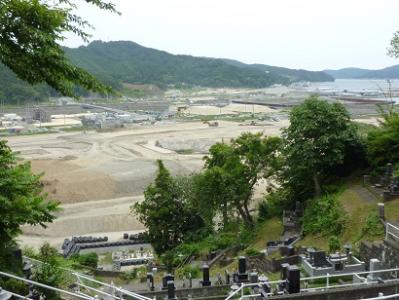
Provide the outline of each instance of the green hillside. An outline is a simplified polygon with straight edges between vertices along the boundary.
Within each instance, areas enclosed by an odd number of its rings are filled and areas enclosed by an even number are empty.
[[[7,104],[13,103],[17,103],[21,104],[28,100],[40,101],[46,99],[50,94],[50,90],[47,86],[41,85],[33,86],[28,84],[17,78],[12,71],[2,64],[0,62],[0,100]]]
[[[324,72],[330,75],[336,79],[394,79],[399,78],[399,65],[395,65],[389,67],[377,70],[373,70],[356,68],[347,68],[335,70],[324,70]]]
[[[139,85],[146,84],[155,85],[162,89],[170,87],[179,88],[187,86],[249,88],[262,88],[277,84],[286,85],[296,81],[333,81],[332,77],[323,72],[314,72],[303,70],[295,70],[258,64],[248,65],[237,61],[212,58],[196,57],[185,55],[173,55],[166,52],[144,47],[136,43],[127,41],[107,42],[95,41],[86,46],[75,48],[64,48],[67,56],[74,64],[87,70],[103,82],[113,87],[118,91],[124,91],[124,86],[131,84]],[[31,86],[16,78],[11,71],[0,64],[0,98],[9,103],[21,102],[34,99],[39,100],[46,99],[51,92],[47,86]],[[77,95],[86,95],[85,90],[77,89]]]
[[[325,72],[321,71],[309,71],[301,69],[292,69],[261,64],[245,64],[236,60],[224,59],[225,62],[231,65],[243,68],[250,68],[262,71],[268,74],[279,74],[287,79],[291,82],[305,81],[308,82],[319,82],[334,81],[334,78]]]
[[[334,70],[325,70],[323,71],[336,79],[354,79],[362,76],[366,74],[371,71],[371,70],[356,68],[342,68],[344,69]]]
[[[77,65],[86,69],[95,75],[115,83],[154,84],[161,87],[186,85],[210,87],[243,87],[260,88],[269,86],[276,83],[287,84],[288,80],[278,74],[266,74],[261,71],[250,68],[241,68],[227,64],[222,60],[210,58],[203,58],[184,55],[173,55],[166,52],[144,47],[132,42],[122,41],[105,43],[100,41],[94,41],[86,47],[80,47],[76,49],[65,49],[68,57]]]

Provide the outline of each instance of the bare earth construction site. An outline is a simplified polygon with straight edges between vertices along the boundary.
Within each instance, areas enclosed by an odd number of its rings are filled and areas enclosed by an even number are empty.
[[[156,171],[155,160],[162,159],[173,174],[187,174],[200,170],[203,165],[203,153],[184,154],[157,146],[161,140],[167,145],[180,144],[204,144],[206,145],[223,140],[227,141],[243,132],[263,132],[269,135],[277,135],[282,127],[287,125],[285,120],[259,126],[242,126],[236,122],[219,122],[219,127],[211,127],[202,122],[166,123],[158,123],[154,125],[139,126],[121,131],[102,133],[95,132],[61,133],[40,135],[8,137],[9,145],[25,159],[31,160],[33,170],[37,173],[45,172],[44,179],[45,189],[50,198],[58,200],[62,203],[62,210],[55,222],[46,229],[35,227],[25,227],[21,241],[30,245],[40,245],[45,239],[55,245],[61,244],[64,238],[74,235],[97,233],[119,236],[121,231],[143,230],[143,226],[130,213],[130,207],[134,202],[142,199],[143,191],[153,179]]]

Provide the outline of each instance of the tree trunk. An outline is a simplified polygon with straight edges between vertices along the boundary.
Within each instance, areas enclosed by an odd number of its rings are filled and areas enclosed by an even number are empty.
[[[227,203],[224,203],[222,207],[223,224],[224,228],[228,222],[228,216],[227,207]]]
[[[244,207],[245,213],[247,217],[246,216],[247,222],[247,224],[251,227],[255,226],[254,225],[254,222],[252,217],[249,211],[248,206],[247,204],[244,204]]]
[[[313,176],[314,186],[315,194],[315,198],[319,198],[321,195],[321,189],[319,179],[319,177],[317,173],[316,172]]]
[[[237,208],[239,213],[241,217],[244,221],[245,222],[247,223],[247,216],[245,212],[242,207],[239,207]]]

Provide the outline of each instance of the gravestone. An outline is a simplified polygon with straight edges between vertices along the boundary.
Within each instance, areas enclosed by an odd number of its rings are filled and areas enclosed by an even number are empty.
[[[249,277],[250,279],[250,283],[256,283],[260,280],[259,279],[258,273],[254,272],[252,272]]]
[[[385,220],[385,207],[384,203],[378,203],[378,207],[379,217],[380,219]]]
[[[203,274],[203,281],[202,279],[201,283],[203,287],[207,286],[211,286],[211,283],[209,279],[209,266],[205,264],[205,266],[204,264],[202,268]]]
[[[293,265],[294,266],[289,266],[287,272],[288,272],[287,276],[288,284],[288,292],[289,294],[298,293],[300,292],[300,270],[297,266]]]
[[[174,276],[170,274],[166,274],[162,279],[162,288],[163,290],[167,290],[168,288],[168,282],[170,281],[174,282]]]
[[[175,300],[176,298],[175,293],[175,289],[176,291],[174,281],[168,281],[167,284],[167,299],[170,300]]]
[[[369,270],[373,272],[373,271],[377,271],[381,269],[381,264],[380,260],[376,259],[370,259],[369,266]],[[379,273],[370,273],[367,277],[367,279],[373,281],[377,281],[379,276]]]
[[[150,291],[154,291],[155,288],[154,283],[154,278],[153,273],[149,272],[147,274],[147,284]]]
[[[240,256],[238,262],[238,273],[234,273],[233,276],[233,281],[236,283],[248,282],[248,274],[246,271],[246,257],[242,256]]]
[[[230,283],[230,274],[227,269],[226,271],[225,269],[225,281],[228,286]]]
[[[313,266],[317,267],[321,267],[325,266],[326,262],[326,252],[324,251],[315,251],[313,254]]]

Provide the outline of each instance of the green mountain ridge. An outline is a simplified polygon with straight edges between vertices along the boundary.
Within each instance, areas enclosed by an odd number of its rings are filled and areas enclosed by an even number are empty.
[[[94,41],[88,45],[77,48],[64,48],[66,55],[74,64],[87,70],[103,82],[121,91],[124,83],[137,84],[152,84],[164,89],[170,87],[178,88],[190,86],[195,86],[219,88],[223,87],[240,88],[262,88],[277,84],[287,85],[297,81],[334,81],[332,77],[323,72],[317,72],[302,70],[295,70],[259,64],[247,64],[231,60],[183,55],[174,55],[167,52],[145,47],[133,42],[127,41],[106,42]],[[5,66],[0,65],[0,98],[9,103],[22,102],[33,99],[39,101],[45,99],[54,92],[44,85],[32,86],[20,80]],[[77,95],[84,95],[88,93],[78,88],[76,89]]]
[[[245,64],[241,62],[229,59],[223,59],[226,63],[240,67],[247,67],[259,70],[264,72],[271,73],[275,73],[287,78],[291,82],[303,81],[312,82],[319,82],[334,81],[334,78],[330,75],[323,71],[309,71],[302,69],[292,69],[261,64]]]
[[[392,65],[394,66],[387,67],[382,69],[374,70],[358,68],[346,68],[335,70],[324,70],[324,72],[330,75],[336,79],[399,79],[399,65]]]

